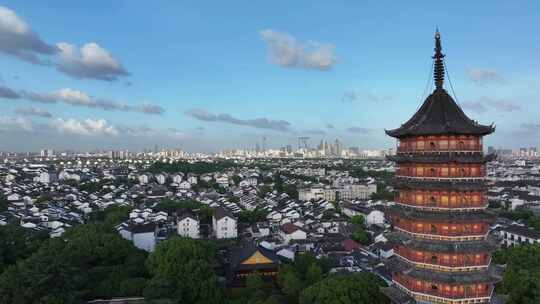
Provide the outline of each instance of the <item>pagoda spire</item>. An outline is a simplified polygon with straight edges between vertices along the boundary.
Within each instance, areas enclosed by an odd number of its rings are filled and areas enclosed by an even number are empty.
[[[439,32],[437,28],[435,35],[435,53],[433,57],[434,61],[434,79],[435,85],[437,90],[442,89],[443,89],[445,70],[444,66],[443,59],[445,56],[442,52],[442,50]]]

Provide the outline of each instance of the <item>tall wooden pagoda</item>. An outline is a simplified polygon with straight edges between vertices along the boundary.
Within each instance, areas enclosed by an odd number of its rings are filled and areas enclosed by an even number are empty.
[[[450,303],[454,304],[489,303],[493,292],[495,282],[499,279],[490,266],[492,252],[496,247],[488,239],[489,225],[495,219],[486,210],[488,205],[485,186],[485,164],[493,159],[495,155],[484,155],[482,137],[495,131],[493,126],[481,125],[467,116],[443,87],[445,71],[439,31],[435,34],[434,75],[435,88],[415,114],[399,128],[385,131],[390,136],[398,140],[397,154],[388,158],[398,164],[394,184],[398,192],[395,205],[388,209],[388,217],[394,229],[389,238],[395,243],[394,252],[396,257],[389,261],[394,286],[419,303]]]

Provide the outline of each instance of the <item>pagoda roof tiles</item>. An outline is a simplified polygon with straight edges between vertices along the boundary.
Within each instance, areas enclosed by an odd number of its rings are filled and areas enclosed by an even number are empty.
[[[482,125],[470,119],[457,104],[447,91],[441,88],[437,88],[426,99],[419,109],[408,121],[398,128],[391,130],[385,130],[386,134],[393,137],[400,138],[408,136],[433,135],[487,135],[495,131],[494,125]]]

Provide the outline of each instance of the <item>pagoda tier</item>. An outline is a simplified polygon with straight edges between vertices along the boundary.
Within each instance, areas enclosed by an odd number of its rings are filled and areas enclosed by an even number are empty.
[[[398,153],[414,152],[417,153],[436,153],[452,151],[453,153],[460,152],[464,153],[483,152],[482,136],[462,135],[429,135],[427,136],[413,136],[402,138],[400,138],[399,144],[397,150]],[[454,102],[448,94],[444,91],[438,93],[445,95],[446,94],[449,103]],[[426,101],[433,101],[428,98]]]
[[[454,210],[458,211],[469,210],[481,210],[487,208],[488,202],[487,198],[483,191],[470,191],[428,190],[404,190],[406,189],[400,191],[396,199],[396,204],[412,208],[418,208],[428,210],[444,210],[449,211]]]
[[[485,164],[494,159],[496,155],[483,155],[483,136],[494,132],[494,126],[481,125],[467,117],[450,95],[443,89],[444,67],[439,34],[436,33],[434,76],[436,88],[410,120],[397,129],[387,130],[387,134],[398,139],[397,154],[387,158],[397,163],[397,169],[392,184],[398,192],[394,204],[386,209],[386,214],[394,230],[388,237],[394,245],[394,256],[386,263],[393,277],[394,286],[411,296],[421,303],[449,303],[456,304],[489,303],[494,285],[501,277],[495,274],[491,265],[491,253],[496,247],[488,239],[489,227],[496,217],[487,211],[486,182]]]
[[[456,162],[448,163],[426,164],[418,161],[414,163],[401,163],[396,171],[396,177],[422,178],[427,179],[462,178],[468,179],[475,178],[483,178],[485,174],[484,164],[476,163],[458,163]]]
[[[471,191],[484,191],[486,187],[485,181],[481,179],[473,180],[457,180],[453,179],[441,180],[425,180],[409,178],[397,177],[393,179],[392,184],[395,188],[399,190],[403,189],[418,190],[428,190]]]
[[[427,251],[452,254],[461,252],[464,253],[475,253],[487,251],[492,251],[497,249],[496,241],[489,239],[485,239],[477,241],[465,241],[461,242],[441,241],[436,241],[413,238],[401,233],[394,232],[386,235],[388,239],[398,245],[404,245],[412,249],[416,249],[420,251]]]
[[[495,154],[482,155],[482,153],[478,153],[444,152],[438,153],[428,153],[420,155],[413,153],[399,153],[395,155],[388,156],[387,159],[395,162],[399,164],[406,163],[436,164],[446,163],[450,164],[455,163],[459,163],[466,164],[470,163],[477,164],[483,164],[491,161],[497,158]]]
[[[387,266],[392,272],[394,282],[398,287],[424,303],[454,303],[458,304],[469,303],[488,303],[493,289],[493,284],[501,279],[501,275],[499,270],[493,267],[483,268],[484,269],[465,272],[459,272],[437,271],[418,267],[404,260],[400,257],[395,257],[387,261]]]

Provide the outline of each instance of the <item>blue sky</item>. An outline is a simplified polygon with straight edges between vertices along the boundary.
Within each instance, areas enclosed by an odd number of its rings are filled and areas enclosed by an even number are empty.
[[[537,146],[539,137],[540,55],[540,4],[536,1],[455,1],[438,5],[431,1],[295,1],[53,1],[0,1],[0,104],[0,150],[28,151],[48,147],[58,149],[127,148],[136,150],[157,145],[195,151],[215,151],[221,148],[253,148],[265,135],[269,146],[296,145],[298,136],[310,136],[312,146],[322,139],[340,138],[346,145],[369,149],[390,147],[395,144],[382,130],[396,127],[411,116],[423,100],[430,70],[435,26],[440,28],[446,63],[458,101],[470,117],[484,123],[495,122],[498,131],[486,139],[487,144],[506,147]]]

